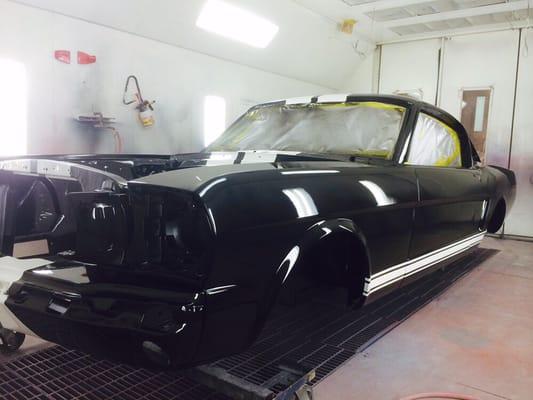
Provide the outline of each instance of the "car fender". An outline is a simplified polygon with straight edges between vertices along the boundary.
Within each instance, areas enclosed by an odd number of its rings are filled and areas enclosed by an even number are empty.
[[[301,239],[296,243],[286,252],[284,257],[276,268],[272,280],[269,285],[262,304],[260,316],[266,318],[266,316],[275,302],[280,292],[292,274],[304,265],[308,257],[312,254],[312,250],[319,244],[321,240],[334,235],[347,235],[363,247],[365,260],[364,266],[363,277],[368,278],[371,273],[371,262],[363,232],[356,226],[352,220],[343,218],[339,218],[319,221],[308,228]],[[361,264],[357,264],[354,268],[360,268]]]
[[[365,250],[366,266],[364,273],[365,277],[370,276],[370,258],[367,249],[365,236],[352,220],[348,219],[341,218],[319,221],[310,227],[305,233],[302,239],[293,247],[289,251],[276,270],[276,276],[281,286],[285,283],[293,271],[297,269],[302,264],[306,262],[306,258],[317,245],[325,238],[340,234],[344,235],[348,235],[359,242]]]

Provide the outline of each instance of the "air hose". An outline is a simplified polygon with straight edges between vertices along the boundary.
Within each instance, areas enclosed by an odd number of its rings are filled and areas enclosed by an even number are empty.
[[[422,393],[402,398],[399,400],[436,400],[440,399],[461,400],[480,400],[477,398],[472,396],[460,394],[452,393],[438,392],[433,393]]]

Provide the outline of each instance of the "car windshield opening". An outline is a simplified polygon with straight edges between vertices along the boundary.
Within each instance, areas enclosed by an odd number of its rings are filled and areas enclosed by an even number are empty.
[[[289,105],[275,104],[252,108],[224,132],[217,140],[207,147],[207,152],[226,151],[263,150],[292,151],[307,153],[326,153],[392,159],[395,147],[406,111],[405,107],[379,102],[354,102],[352,103],[329,103]]]

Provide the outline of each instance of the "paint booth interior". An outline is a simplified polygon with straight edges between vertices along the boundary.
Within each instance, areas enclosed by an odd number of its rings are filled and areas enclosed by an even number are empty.
[[[533,389],[533,285],[533,115],[532,2],[528,0],[249,0],[131,1],[0,0],[0,376],[0,398],[13,399],[443,399],[528,399]]]

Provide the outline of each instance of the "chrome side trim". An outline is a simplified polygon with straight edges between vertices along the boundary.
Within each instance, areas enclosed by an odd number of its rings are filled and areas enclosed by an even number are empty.
[[[448,245],[442,248],[425,254],[419,257],[391,267],[384,270],[365,279],[364,294],[366,297],[374,292],[392,284],[402,279],[422,271],[438,263],[463,252],[475,246],[481,242],[487,231],[484,231]]]

